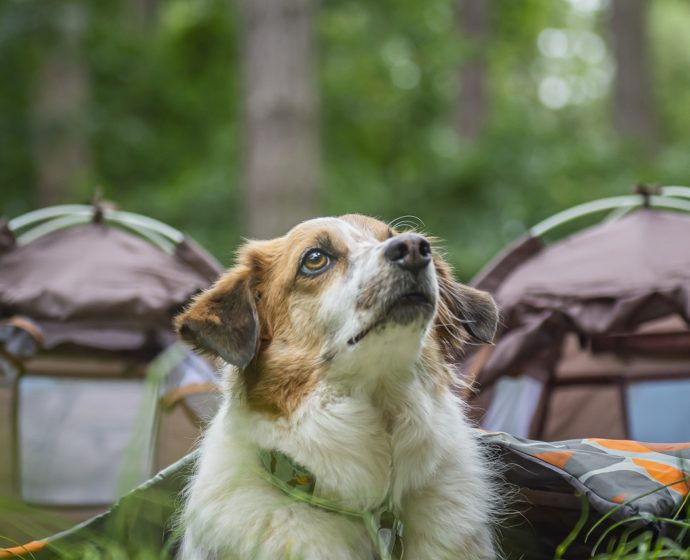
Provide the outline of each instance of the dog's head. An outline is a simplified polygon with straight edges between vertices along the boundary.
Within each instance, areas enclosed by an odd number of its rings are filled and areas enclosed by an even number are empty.
[[[426,238],[416,233],[399,233],[376,219],[351,214],[339,218],[322,218],[304,222],[280,238],[268,241],[250,241],[240,249],[236,266],[224,274],[212,287],[198,296],[176,322],[180,336],[190,344],[235,366],[250,405],[277,414],[289,414],[320,380],[329,377],[365,385],[381,372],[411,369],[429,347],[442,360],[453,362],[467,336],[481,342],[491,342],[497,325],[497,308],[488,294],[454,282],[450,268],[434,250]]]

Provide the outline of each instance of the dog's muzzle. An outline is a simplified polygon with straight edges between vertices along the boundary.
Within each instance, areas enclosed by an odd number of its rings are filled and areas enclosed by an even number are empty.
[[[393,268],[388,271],[389,280],[378,296],[380,310],[373,322],[348,341],[349,346],[359,342],[369,333],[388,324],[406,325],[421,319],[429,320],[433,316],[436,296],[429,271],[429,265],[432,261],[430,244],[423,236],[415,234],[404,234],[393,238],[386,242],[383,253],[384,258]]]

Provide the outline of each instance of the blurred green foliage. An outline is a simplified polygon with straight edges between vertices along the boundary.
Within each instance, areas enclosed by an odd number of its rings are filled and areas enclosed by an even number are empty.
[[[552,110],[538,100],[538,74],[545,65],[536,43],[543,28],[571,29],[584,26],[607,40],[606,11],[583,14],[563,0],[554,2],[497,0],[491,3],[491,36],[486,45],[473,44],[457,34],[453,0],[379,0],[323,0],[317,4],[317,37],[321,120],[323,213],[362,212],[390,220],[402,215],[419,216],[427,230],[445,239],[460,277],[466,280],[496,252],[532,224],[565,207],[598,197],[629,192],[636,181],[682,184],[689,183],[690,106],[690,6],[683,0],[650,3],[649,26],[654,86],[663,144],[653,156],[618,137],[612,129],[608,96]],[[86,15],[79,51],[88,73],[89,100],[81,115],[92,162],[82,181],[72,186],[70,201],[87,201],[97,184],[124,209],[149,214],[189,233],[227,265],[243,231],[242,194],[239,187],[241,147],[239,20],[235,4],[224,0],[159,0],[154,19],[134,21],[131,8],[138,0],[103,0],[80,3]],[[38,132],[31,110],[39,68],[60,34],[60,14],[75,0],[6,0],[0,4],[0,178],[2,213],[12,216],[36,207],[36,167],[33,150]],[[484,134],[472,143],[457,137],[452,124],[457,94],[458,64],[480,54],[487,62],[490,112]]]

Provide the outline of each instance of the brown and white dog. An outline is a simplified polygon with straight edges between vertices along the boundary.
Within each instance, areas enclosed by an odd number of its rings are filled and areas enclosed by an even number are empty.
[[[316,479],[316,496],[346,510],[372,511],[388,500],[404,526],[404,558],[412,560],[479,560],[496,558],[490,525],[494,499],[485,461],[451,386],[455,382],[450,364],[467,336],[486,343],[493,338],[497,321],[496,305],[487,294],[454,282],[450,269],[420,234],[397,232],[378,220],[358,215],[304,221],[282,237],[268,241],[250,241],[240,249],[236,265],[196,299],[176,321],[182,339],[229,364],[224,373],[224,404],[203,437],[197,469],[190,486],[181,520],[184,532],[180,557],[186,560],[229,559],[371,560],[378,552],[362,520],[291,498],[269,480],[259,458],[259,450],[276,450],[308,469]]]

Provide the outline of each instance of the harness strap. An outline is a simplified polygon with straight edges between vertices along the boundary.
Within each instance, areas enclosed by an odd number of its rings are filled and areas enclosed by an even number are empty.
[[[389,494],[383,504],[374,510],[362,511],[345,508],[326,499],[314,495],[316,480],[315,476],[307,469],[285,454],[277,450],[268,450],[260,449],[259,457],[271,483],[296,501],[307,503],[313,506],[343,515],[360,518],[363,522],[375,547],[379,560],[401,560],[404,552],[403,541],[403,524],[394,512]]]

